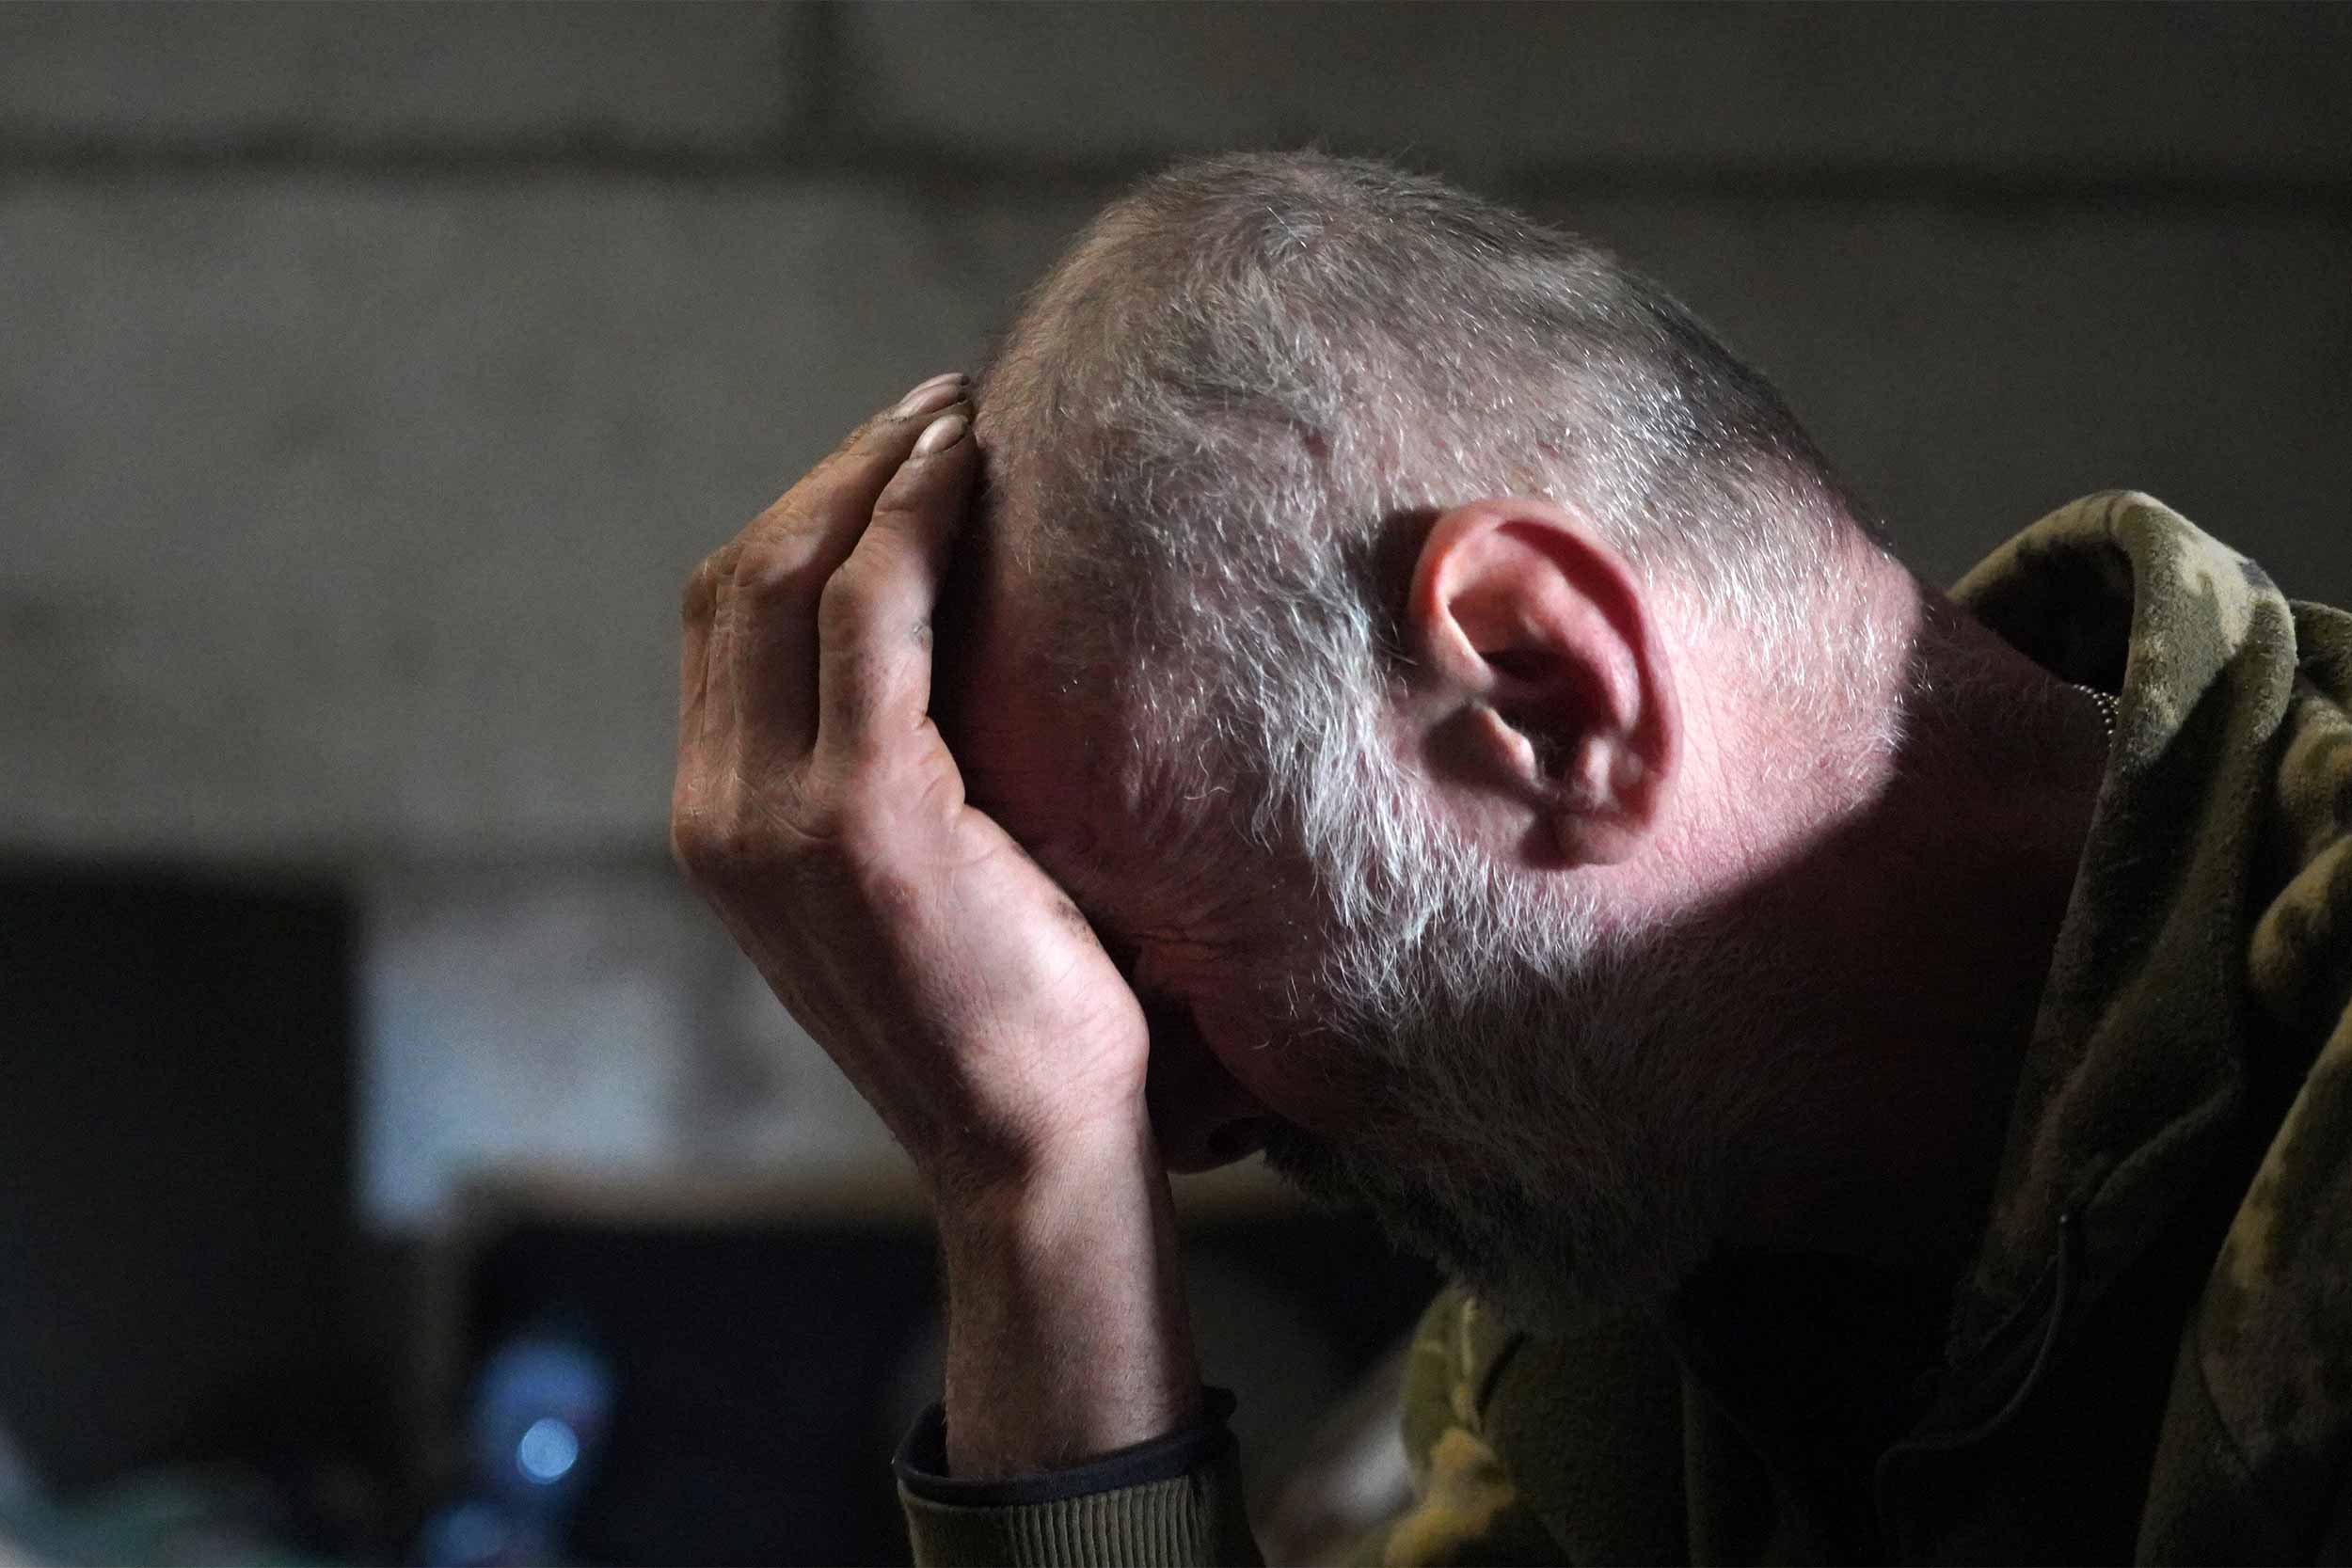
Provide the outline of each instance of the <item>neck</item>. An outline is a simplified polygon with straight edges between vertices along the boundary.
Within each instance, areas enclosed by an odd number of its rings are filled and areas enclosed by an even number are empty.
[[[1950,604],[1907,584],[1909,656],[1886,700],[1899,705],[1899,745],[1848,771],[1845,801],[1758,893],[1791,973],[1820,978],[1798,990],[1769,1043],[1782,1060],[1801,1064],[1786,1099],[1755,1132],[1758,1149],[1724,1235],[1731,1246],[1857,1255],[1956,1279],[1972,1259],[2000,1164],[2010,1106],[2105,767],[2106,733],[2099,708],[2086,694],[2040,669]]]

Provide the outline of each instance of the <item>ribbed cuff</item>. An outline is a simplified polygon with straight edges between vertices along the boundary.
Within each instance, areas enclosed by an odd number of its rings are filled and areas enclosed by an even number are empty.
[[[936,1406],[918,1420],[894,1464],[915,1563],[925,1565],[1003,1564],[1163,1568],[1183,1564],[1258,1564],[1262,1560],[1249,1531],[1235,1445],[1226,1423],[1234,1403],[1229,1392],[1211,1388],[1203,1422],[1065,1470],[1006,1481],[961,1480],[945,1475],[945,1424]]]
[[[1079,1465],[1032,1476],[994,1480],[954,1478],[947,1474],[944,1406],[934,1402],[920,1415],[894,1458],[893,1470],[907,1492],[930,1501],[974,1508],[1019,1507],[1051,1502],[1179,1478],[1219,1456],[1233,1441],[1228,1423],[1237,1402],[1230,1389],[1205,1386],[1203,1415],[1199,1423],[1111,1452]]]

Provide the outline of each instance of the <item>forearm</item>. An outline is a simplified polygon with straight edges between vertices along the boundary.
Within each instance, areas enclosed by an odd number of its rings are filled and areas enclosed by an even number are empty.
[[[1009,1190],[972,1197],[944,1209],[940,1216],[948,1295],[945,1409],[949,1469],[958,1478],[1018,1476],[1066,1467],[1195,1422],[1200,1418],[1200,1376],[1189,1332],[1169,1192],[1145,1123],[1064,1159]]]

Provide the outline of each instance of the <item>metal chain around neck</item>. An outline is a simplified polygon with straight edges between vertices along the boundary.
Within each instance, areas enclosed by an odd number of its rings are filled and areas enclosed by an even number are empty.
[[[2111,743],[2116,732],[2120,701],[2116,694],[2085,686],[2077,686],[2077,689],[2091,699],[2100,715],[2105,738]]]

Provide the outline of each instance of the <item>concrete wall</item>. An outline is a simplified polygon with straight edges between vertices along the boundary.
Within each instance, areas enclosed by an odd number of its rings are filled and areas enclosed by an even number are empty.
[[[0,10],[0,849],[341,868],[373,908],[372,1181],[379,1212],[415,1213],[449,1169],[480,1153],[832,1161],[874,1134],[756,994],[660,860],[674,677],[673,599],[682,574],[868,408],[932,370],[974,362],[1015,292],[1124,178],[1178,151],[1301,142],[1402,156],[1597,235],[1665,279],[1778,379],[1931,576],[1947,577],[2051,504],[2119,483],[2154,490],[2266,562],[2293,593],[2352,599],[2352,8],[809,7],[17,6]]]

